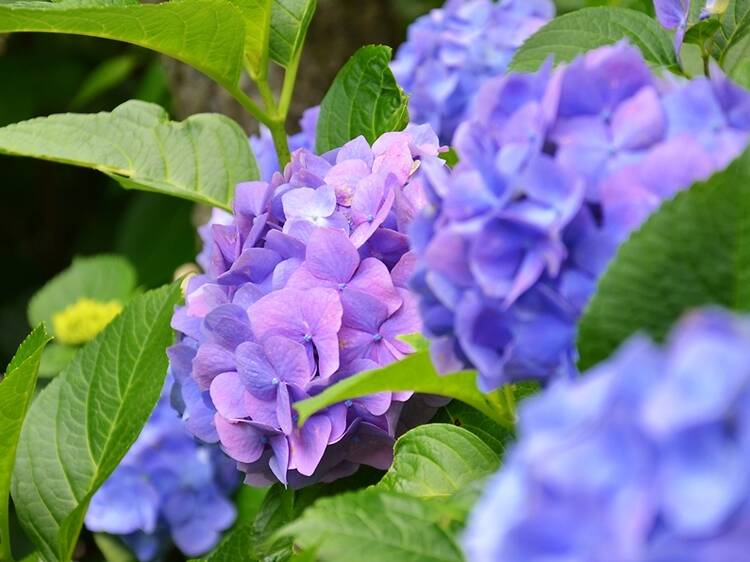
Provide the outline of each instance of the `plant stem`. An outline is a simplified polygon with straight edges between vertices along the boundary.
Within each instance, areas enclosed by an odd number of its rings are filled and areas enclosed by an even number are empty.
[[[230,87],[232,88],[226,87],[227,91],[241,104],[244,109],[260,122],[270,128],[273,121],[272,117],[265,112],[243,91],[237,86]]]
[[[278,115],[285,120],[288,114],[296,82],[302,51],[300,48],[295,54],[286,69],[278,108]]]
[[[4,505],[0,505],[0,562],[14,562],[10,545],[9,514],[9,497],[4,497]]]
[[[517,422],[515,397],[513,392],[513,388],[511,384],[505,384],[502,389],[502,394],[504,399],[506,412],[513,425]]]
[[[280,169],[283,173],[284,168],[290,161],[290,152],[288,144],[287,134],[285,129],[284,120],[278,120],[269,125],[267,125],[271,133],[275,148],[277,153]]]

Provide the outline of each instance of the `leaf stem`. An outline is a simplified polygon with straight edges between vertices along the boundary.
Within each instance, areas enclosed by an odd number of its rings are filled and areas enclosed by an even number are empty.
[[[502,395],[504,400],[505,412],[507,416],[514,426],[517,420],[515,396],[514,397],[513,386],[510,384],[505,384],[502,389]]]
[[[10,544],[9,513],[9,498],[5,496],[4,501],[4,505],[0,505],[0,562],[14,562]],[[4,499],[0,497],[0,502]]]
[[[270,125],[268,127],[271,133],[275,148],[277,153],[280,168],[281,172],[291,159],[284,119],[275,121]]]
[[[244,109],[260,122],[270,128],[273,121],[272,117],[269,115],[238,86],[233,86],[231,87],[226,87],[227,91],[237,100]]]

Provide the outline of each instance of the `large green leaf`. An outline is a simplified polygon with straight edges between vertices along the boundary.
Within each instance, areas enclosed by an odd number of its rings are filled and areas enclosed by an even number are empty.
[[[121,314],[101,333],[78,353],[70,365],[42,391],[31,407],[22,431],[13,479],[12,493],[18,516],[28,535],[48,562],[66,562],[70,560],[91,497],[116,467],[138,436],[161,394],[167,367],[165,349],[173,339],[170,321],[173,309],[181,294],[178,283],[135,297]]]
[[[339,72],[335,80],[321,104],[316,143],[318,152],[322,153],[341,146],[348,141],[362,135],[371,143],[383,133],[403,129],[408,122],[407,96],[398,85],[389,67],[392,52],[391,48],[380,45],[371,45],[360,48]]]
[[[4,377],[0,381],[0,543],[0,560],[10,553],[8,528],[8,505],[11,476],[16,455],[16,451],[23,422],[34,393],[42,354],[46,345],[51,339],[43,325],[39,325],[22,343],[11,362]]]
[[[476,408],[497,422],[506,426],[513,426],[513,415],[504,410],[496,394],[485,395],[478,390],[476,383],[476,372],[468,371],[442,376],[437,373],[430,359],[429,351],[420,351],[386,367],[362,373],[343,380],[332,386],[320,394],[296,404],[295,407],[300,415],[300,424],[304,423],[312,414],[323,408],[349,399],[385,391],[412,391],[443,396],[458,399]]]
[[[258,560],[253,553],[253,541],[252,526],[249,524],[242,524],[234,528],[225,536],[217,547],[208,555],[198,560],[193,560],[189,562],[255,562]]]
[[[316,0],[272,0],[272,10],[270,32],[270,55],[273,60],[286,68],[301,50],[310,24],[316,8]]]
[[[643,13],[622,8],[598,7],[584,9],[569,13],[554,19],[542,28],[525,42],[515,54],[510,66],[511,70],[525,72],[537,70],[551,55],[556,63],[566,62],[587,51],[603,45],[613,44],[625,38],[641,50],[645,59],[651,66],[673,70],[678,70],[679,66],[670,37],[657,21]]]
[[[712,56],[722,63],[731,50],[740,44],[750,33],[750,0],[734,0],[729,3],[729,6],[721,19],[721,25],[718,31],[715,35],[712,47]]]
[[[267,53],[269,40],[272,0],[230,0],[242,14],[245,25],[245,57],[254,75],[258,76]]]
[[[195,115],[183,122],[170,122],[166,111],[157,105],[139,101],[128,101],[111,112],[87,115],[75,114],[62,114],[39,118],[0,128],[0,153],[38,158],[95,169],[105,173],[127,188],[158,192],[228,209],[237,182],[258,178],[257,166],[244,133],[237,124],[225,116],[210,114]]]
[[[283,534],[294,537],[295,544],[304,549],[316,549],[319,561],[327,562],[381,562],[385,561],[414,562],[461,562],[463,557],[453,532],[445,527],[443,519],[444,512],[433,503],[417,498],[376,488],[371,488],[363,491],[322,499],[306,510],[300,518],[282,530]]]
[[[499,455],[477,436],[466,429],[446,424],[428,424],[416,428],[408,432],[397,441],[394,451],[394,463],[378,486],[383,489],[399,492],[413,496],[430,498],[454,495],[473,482],[494,473],[499,467]]]
[[[195,67],[221,84],[232,87],[238,83],[243,62],[245,27],[241,12],[229,0],[174,0],[168,3],[123,5],[119,2],[109,5],[96,5],[92,3],[64,2],[59,3],[29,2],[0,6],[0,33],[13,32],[38,32],[61,33],[91,36],[127,42],[165,54]]]
[[[514,432],[511,428],[501,425],[476,409],[462,402],[454,400],[440,409],[432,421],[442,423],[448,423],[469,431],[478,437],[496,453],[501,456],[507,445],[514,437]]]
[[[578,341],[581,368],[586,369],[606,358],[631,334],[643,330],[660,340],[666,335],[670,327],[686,310],[703,305],[715,304],[738,310],[750,310],[750,149],[724,170],[705,182],[700,182],[663,204],[623,246],[601,279],[598,289],[580,322]]]
[[[134,269],[126,259],[115,255],[100,255],[91,257],[76,257],[70,266],[51,280],[33,296],[29,303],[28,312],[29,324],[34,325],[44,321],[51,329],[53,316],[82,298],[105,302],[115,300],[124,304],[131,296],[136,287],[136,277]]]

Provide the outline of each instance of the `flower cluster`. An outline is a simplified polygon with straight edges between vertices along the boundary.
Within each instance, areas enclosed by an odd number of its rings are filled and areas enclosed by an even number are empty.
[[[95,532],[104,532],[120,536],[142,562],[156,560],[168,550],[171,541],[185,554],[191,557],[203,555],[217,544],[222,533],[232,525],[236,516],[234,505],[228,498],[239,482],[232,462],[215,447],[198,444],[186,431],[181,420],[171,407],[168,393],[161,399],[138,439],[116,470],[93,497],[85,519],[86,528]]]
[[[726,166],[745,146],[750,128],[750,94],[720,77],[668,82],[655,78],[637,50],[623,43],[597,49],[554,71],[547,65],[535,74],[509,76],[488,81],[471,116],[457,131],[454,143],[461,161],[451,173],[425,163],[431,206],[412,226],[412,244],[420,259],[413,286],[421,295],[420,308],[436,365],[443,373],[470,367],[478,369],[481,389],[490,390],[510,381],[531,378],[543,380],[574,373],[574,326],[591,294],[596,281],[622,241],[667,197]]]
[[[202,231],[206,247],[198,260],[206,273],[188,280],[185,306],[176,311],[172,325],[182,334],[181,341],[169,350],[172,370],[180,386],[179,400],[188,429],[204,442],[217,442],[247,475],[246,482],[258,486],[276,481],[296,487],[353,473],[361,463],[385,469],[391,462],[393,441],[401,421],[418,419],[435,411],[420,398],[407,393],[382,393],[340,404],[317,413],[299,429],[293,404],[317,393],[344,377],[393,362],[413,350],[398,337],[420,331],[421,325],[414,297],[405,289],[414,266],[405,231],[425,203],[420,167],[428,162],[437,165],[438,139],[427,125],[381,136],[371,147],[362,136],[321,157],[303,149],[295,151],[283,174],[275,173],[272,182],[249,182],[237,186],[233,214],[218,215]]]
[[[701,562],[745,560],[750,549],[750,331],[750,319],[733,317],[725,311],[715,309],[691,313],[677,326],[663,349],[641,335],[631,339],[615,356],[576,381],[561,380],[525,404],[521,411],[520,438],[499,474],[493,478],[471,518],[464,542],[470,562],[529,562],[554,560],[655,562],[660,561]]]
[[[399,84],[410,96],[409,109],[412,123],[430,123],[443,143],[450,143],[456,128],[463,119],[479,88],[489,78],[504,74],[516,49],[530,36],[555,15],[554,3],[549,0],[449,0],[443,8],[434,10],[411,25],[408,31],[408,39],[399,49],[391,67]]]

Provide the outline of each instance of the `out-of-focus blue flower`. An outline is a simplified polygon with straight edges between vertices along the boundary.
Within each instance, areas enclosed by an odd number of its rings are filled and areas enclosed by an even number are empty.
[[[679,58],[682,45],[687,28],[692,0],[653,0],[657,18],[663,27],[675,31],[674,44],[675,52]]]
[[[412,286],[421,295],[420,308],[436,365],[443,372],[476,367],[481,388],[488,391],[510,381],[531,378],[546,380],[575,373],[574,328],[598,278],[622,241],[666,198],[721,169],[745,147],[750,129],[750,94],[718,75],[712,79],[665,82],[654,77],[637,50],[624,43],[597,49],[556,70],[547,65],[535,74],[491,78],[478,94],[476,107],[457,131],[454,141],[460,160],[454,171],[424,163],[431,205],[414,224],[410,237],[419,262]]]
[[[662,349],[643,336],[634,337],[611,358],[578,380],[560,380],[522,406],[520,413],[519,441],[509,454],[502,470],[493,478],[471,517],[463,542],[469,562],[615,561],[640,562],[742,562],[750,551],[750,343],[750,321],[714,308],[689,314],[677,326]]]
[[[449,0],[442,9],[437,9],[420,18],[409,27],[407,42],[400,47],[391,67],[400,86],[410,95],[409,110],[412,123],[429,123],[440,137],[441,142],[450,144],[455,130],[464,117],[482,84],[489,78],[504,74],[517,48],[530,36],[554,16],[554,3],[548,0]]]
[[[236,516],[235,509],[229,497],[239,483],[232,461],[215,447],[198,444],[186,431],[180,417],[170,406],[168,396],[163,396],[136,442],[116,470],[93,497],[84,523],[90,531],[108,533],[119,536],[131,548],[141,562],[148,562],[156,559],[167,551],[173,542],[185,555],[192,557],[199,556],[211,550],[218,542],[222,533],[232,525]]]
[[[271,182],[248,182],[237,186],[233,214],[217,213],[212,222],[200,231],[206,245],[198,260],[206,273],[188,280],[185,306],[176,311],[172,324],[181,334],[180,342],[169,350],[171,368],[180,386],[176,397],[189,431],[205,442],[218,443],[246,474],[246,482],[255,486],[278,482],[296,487],[349,475],[362,464],[383,468],[390,466],[394,438],[404,427],[403,420],[429,419],[435,408],[409,393],[384,393],[336,405],[313,416],[299,429],[293,404],[318,393],[342,378],[391,363],[414,351],[398,337],[420,331],[421,325],[414,295],[405,288],[415,263],[408,247],[407,228],[426,203],[421,167],[429,162],[438,167],[438,138],[426,124],[383,135],[371,146],[362,136],[320,157],[305,149],[296,150],[283,174],[275,173]]]

